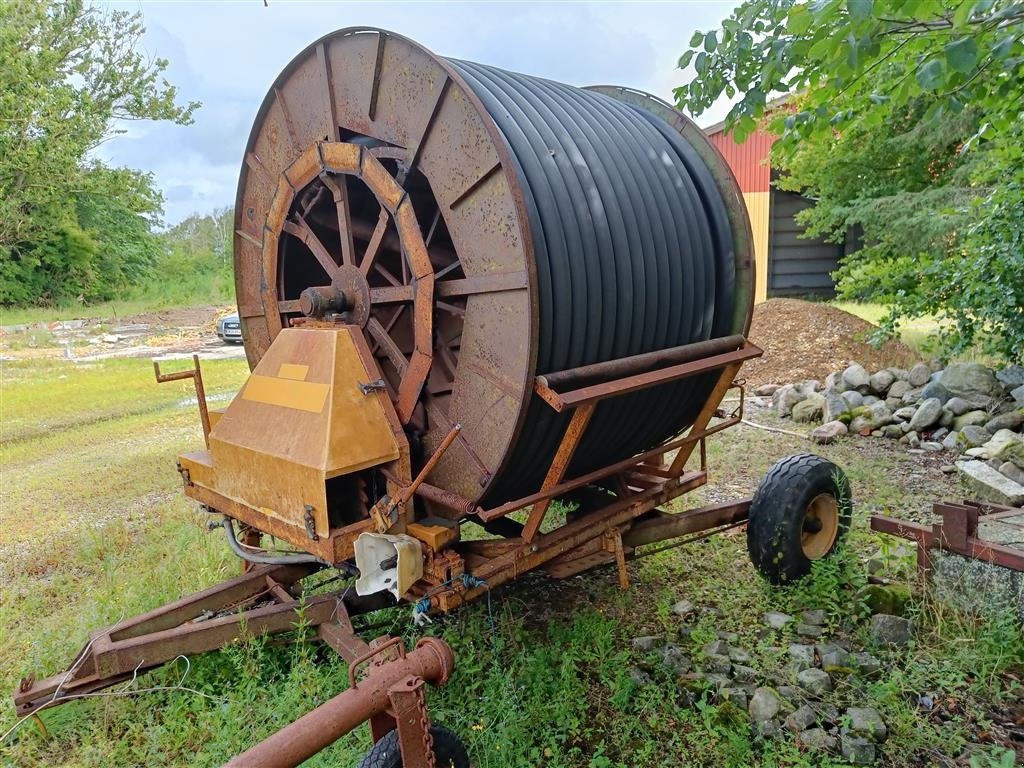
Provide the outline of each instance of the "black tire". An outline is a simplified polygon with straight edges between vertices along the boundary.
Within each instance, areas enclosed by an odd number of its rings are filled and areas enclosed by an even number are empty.
[[[796,454],[780,460],[771,468],[760,484],[751,504],[747,537],[748,550],[752,563],[765,578],[774,584],[790,583],[809,574],[813,560],[829,556],[850,527],[852,512],[852,500],[849,482],[844,472],[834,463],[813,454]]]
[[[441,726],[432,725],[429,730],[433,740],[434,752],[437,768],[470,768],[470,762],[465,747],[453,732]],[[361,762],[358,768],[402,768],[403,764],[399,745],[397,730],[392,730],[379,740]]]

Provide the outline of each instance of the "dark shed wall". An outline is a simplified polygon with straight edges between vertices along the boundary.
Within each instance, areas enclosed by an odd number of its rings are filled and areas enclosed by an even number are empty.
[[[812,206],[813,202],[795,193],[773,189],[771,191],[768,267],[768,296],[815,296],[830,297],[835,295],[835,286],[831,274],[837,267],[839,258],[843,255],[843,245],[802,237],[803,229],[794,219],[797,213]]]

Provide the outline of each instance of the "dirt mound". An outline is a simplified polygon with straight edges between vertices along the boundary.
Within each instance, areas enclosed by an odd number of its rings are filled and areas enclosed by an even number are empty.
[[[749,339],[764,350],[764,357],[744,363],[741,373],[751,387],[766,383],[789,383],[806,379],[823,380],[831,371],[841,370],[853,362],[862,363],[871,373],[890,365],[907,368],[920,360],[920,356],[902,342],[891,340],[878,349],[867,343],[867,339],[877,327],[861,318],[826,304],[778,297],[755,306]]]

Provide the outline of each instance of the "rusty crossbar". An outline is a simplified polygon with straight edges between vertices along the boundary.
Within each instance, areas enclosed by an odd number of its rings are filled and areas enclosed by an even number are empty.
[[[987,562],[1017,571],[1024,571],[1024,550],[986,541],[978,537],[978,526],[980,518],[987,515],[1001,517],[1007,514],[1020,513],[1020,510],[973,500],[967,500],[962,504],[943,502],[934,504],[933,513],[941,517],[941,522],[929,526],[879,515],[871,516],[871,530],[908,539],[918,544],[917,558],[921,571],[931,571],[931,550],[936,549]]]

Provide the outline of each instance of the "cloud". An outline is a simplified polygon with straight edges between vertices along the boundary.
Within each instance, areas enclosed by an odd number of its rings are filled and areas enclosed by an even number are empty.
[[[107,3],[112,7],[143,11],[147,28],[143,44],[148,54],[168,59],[167,79],[178,86],[181,100],[199,100],[203,104],[190,127],[147,122],[128,124],[127,133],[106,143],[97,153],[106,161],[152,172],[166,199],[165,220],[171,224],[194,212],[205,212],[233,203],[242,153],[255,113],[274,78],[297,53],[324,34],[345,26],[376,26],[406,35],[441,55],[472,60],[577,85],[616,84],[639,88],[671,101],[671,89],[684,80],[675,63],[695,28],[710,29],[729,11],[730,3],[390,3],[312,3],[269,0],[269,7],[254,0],[242,3]]]

